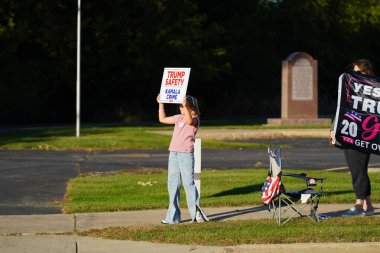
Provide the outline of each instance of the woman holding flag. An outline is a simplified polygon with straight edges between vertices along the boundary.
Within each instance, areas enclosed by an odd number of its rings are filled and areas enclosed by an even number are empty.
[[[355,205],[344,213],[341,217],[366,216],[372,216],[374,213],[374,208],[372,204],[371,195],[371,185],[370,180],[368,174],[368,165],[370,157],[370,153],[367,153],[350,148],[343,147],[345,157],[352,179],[353,188],[356,196],[356,201]],[[374,73],[372,64],[369,60],[365,59],[357,59],[349,66],[349,70],[353,71],[365,76],[370,77],[374,77]],[[332,142],[341,147],[339,143],[336,142],[335,138],[335,134],[334,130],[330,130],[330,137]],[[334,121],[338,119],[334,119]]]

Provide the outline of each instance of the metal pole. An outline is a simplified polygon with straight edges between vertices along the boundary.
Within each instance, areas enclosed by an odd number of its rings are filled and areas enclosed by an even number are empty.
[[[80,137],[80,40],[81,40],[80,36],[81,32],[80,33],[81,23],[81,0],[78,0],[78,8],[77,27],[77,80],[76,85],[77,83],[76,102],[76,137]]]

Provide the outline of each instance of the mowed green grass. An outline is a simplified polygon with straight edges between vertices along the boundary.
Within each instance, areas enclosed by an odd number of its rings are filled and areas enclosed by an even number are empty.
[[[54,128],[54,127],[47,128],[4,130],[0,130],[0,149],[10,149],[14,150],[27,149],[52,150],[101,150],[124,149],[147,149],[168,148],[171,136],[152,133],[152,131],[159,130],[164,130],[173,131],[173,126],[156,123],[127,124],[118,126],[96,125],[83,125],[80,130],[80,138],[75,137],[76,133],[75,126]],[[289,128],[293,129],[328,128],[331,126],[310,125],[306,126],[267,126],[265,119],[257,119],[251,120],[238,119],[234,120],[202,120],[201,129],[278,129]],[[202,140],[202,148],[260,148],[265,147],[268,145],[254,143],[232,142],[206,140]]]
[[[168,201],[167,190],[167,170],[147,171],[142,171],[119,173],[108,175],[101,174],[77,177],[69,181],[64,202],[64,212],[69,213],[117,211],[153,209],[160,209],[167,208]],[[203,170],[201,176],[201,205],[207,207],[240,206],[262,205],[261,188],[266,177],[267,169],[237,169],[235,170]],[[321,203],[353,203],[355,198],[353,192],[349,173],[343,173],[320,171],[310,171],[307,175],[318,177],[326,177],[324,185],[325,196],[321,199]],[[380,185],[376,183],[380,181],[380,173],[371,173],[373,202],[380,203]],[[302,189],[305,185],[303,181],[293,178],[283,177],[283,183],[288,190],[297,189]],[[186,207],[185,194],[182,190],[181,205]],[[285,170],[291,172],[297,173],[297,171]]]
[[[171,243],[195,245],[231,246],[245,244],[277,244],[300,243],[321,243],[364,242],[379,242],[380,238],[380,217],[359,217],[357,218],[332,218],[316,223],[310,219],[302,218],[296,219],[282,226],[278,226],[275,221],[269,219],[213,222],[201,223],[185,223],[177,225],[151,225],[107,228],[102,230],[92,230],[79,233],[79,235],[121,240],[148,241],[158,243]]]
[[[160,126],[131,126],[109,127],[85,127],[81,129],[80,138],[75,137],[75,130],[70,128],[54,129],[45,129],[4,131],[0,131],[0,149],[6,149],[19,150],[26,149],[49,150],[105,150],[128,149],[151,149],[168,148],[170,142],[171,136],[152,133],[150,131],[159,130],[172,130],[174,127],[164,127]],[[268,145],[253,143],[230,142],[207,140],[202,140],[202,148],[256,148],[265,147]]]

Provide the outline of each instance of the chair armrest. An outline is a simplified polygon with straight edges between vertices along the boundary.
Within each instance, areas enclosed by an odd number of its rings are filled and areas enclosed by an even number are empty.
[[[285,174],[286,173],[282,174],[282,176],[286,176],[299,178],[300,179],[307,180],[312,179],[322,181],[322,180],[326,180],[327,178],[310,177],[308,177],[306,173],[294,174],[289,174],[287,173]]]
[[[309,179],[308,178],[306,173],[301,173],[299,174],[282,174],[282,176],[284,176],[293,177],[305,180]]]
[[[326,178],[308,177],[306,173],[302,173],[298,174],[282,174],[282,176],[285,176],[292,177],[304,180],[306,183],[307,187],[312,186],[316,186],[316,181],[320,181],[322,185],[323,184],[323,180],[328,179]]]

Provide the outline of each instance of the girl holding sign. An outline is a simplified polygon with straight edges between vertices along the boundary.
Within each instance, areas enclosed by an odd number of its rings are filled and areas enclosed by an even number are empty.
[[[180,199],[180,194],[181,180],[184,187],[186,195],[188,209],[193,222],[194,221],[199,222],[208,221],[208,219],[201,208],[199,206],[199,195],[194,182],[194,147],[195,137],[199,127],[200,122],[199,118],[200,114],[196,97],[186,96],[183,100],[179,107],[181,113],[176,115],[167,117],[164,108],[164,104],[160,102],[160,95],[158,95],[157,100],[159,107],[158,113],[160,122],[166,124],[175,124],[174,129],[169,149],[168,178],[169,208],[168,207],[166,218],[161,222],[164,224],[175,224],[181,222]]]
[[[370,180],[368,174],[368,165],[370,157],[370,153],[365,153],[354,149],[348,148],[343,148],[345,157],[347,162],[352,179],[353,186],[356,197],[356,204],[350,209],[345,212],[341,217],[364,216],[370,216],[374,215],[374,207],[372,206],[371,195],[371,185]],[[371,62],[366,59],[360,59],[355,61],[351,64],[349,69],[352,71],[358,72],[361,74],[372,77],[374,76],[373,68]],[[335,144],[335,134],[332,129],[330,132],[330,138]]]

